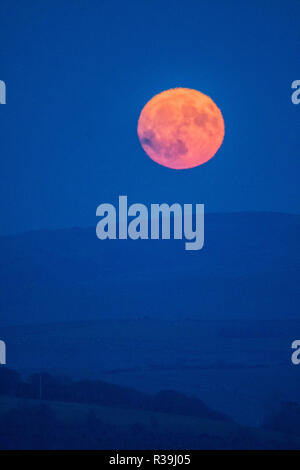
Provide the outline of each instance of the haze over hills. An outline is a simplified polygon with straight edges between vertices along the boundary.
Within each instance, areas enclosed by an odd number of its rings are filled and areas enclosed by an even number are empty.
[[[38,231],[0,238],[0,256],[1,324],[47,323],[55,321],[71,321],[109,317],[138,317],[142,316],[212,318],[239,316],[256,318],[291,317],[297,316],[300,304],[299,282],[300,278],[300,216],[274,213],[234,213],[230,214],[205,214],[205,247],[198,251],[185,251],[184,240],[98,240],[94,228],[84,229],[79,228],[51,231]]]
[[[154,394],[166,388],[197,396],[213,408],[233,416],[238,422],[255,425],[269,407],[281,401],[298,399],[298,370],[291,363],[291,342],[299,336],[300,276],[300,216],[270,213],[236,213],[232,214],[206,214],[205,219],[205,245],[201,251],[185,251],[184,240],[113,240],[101,241],[96,237],[95,228],[32,232],[14,236],[0,238],[0,289],[1,293],[0,338],[6,340],[8,366],[26,374],[43,371],[69,375],[73,378],[100,379]]]

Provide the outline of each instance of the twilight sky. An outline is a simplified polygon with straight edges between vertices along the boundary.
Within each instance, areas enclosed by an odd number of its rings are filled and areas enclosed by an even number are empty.
[[[0,106],[1,141],[0,152],[0,234],[21,232],[27,230],[96,225],[95,208],[103,202],[117,203],[118,195],[127,195],[129,203],[204,203],[207,212],[252,211],[270,211],[300,213],[299,173],[300,169],[299,146],[300,107],[291,103],[291,82],[300,78],[299,61],[300,39],[299,27],[300,5],[299,0],[279,1],[256,0],[249,2],[214,0],[164,0],[114,1],[78,0],[42,1],[2,0],[0,6],[0,79],[7,83],[7,104]],[[221,110],[225,121],[225,137],[223,145],[215,157],[207,163],[194,169],[177,171],[157,165],[146,156],[138,141],[136,130],[139,113],[147,101],[156,93],[177,86],[195,88],[212,97]]]

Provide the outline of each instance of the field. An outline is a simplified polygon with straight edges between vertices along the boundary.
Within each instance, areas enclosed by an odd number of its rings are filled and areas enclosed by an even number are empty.
[[[76,443],[78,439],[82,439],[85,437],[87,418],[92,414],[94,422],[101,423],[101,429],[105,429],[107,440],[111,431],[114,436],[119,436],[122,443],[122,437],[135,430],[142,434],[156,436],[159,448],[164,448],[164,438],[168,444],[172,440],[180,448],[180,443],[184,443],[184,439],[188,435],[188,442],[194,442],[194,448],[207,448],[211,445],[222,448],[226,442],[226,448],[235,447],[236,439],[244,438],[246,443],[256,442],[263,442],[264,448],[300,448],[300,438],[285,435],[281,433],[251,428],[242,428],[236,424],[206,420],[191,417],[172,415],[163,413],[121,409],[108,407],[71,403],[49,402],[34,400],[14,398],[0,395],[0,417],[3,418],[3,414],[10,410],[26,409],[31,408],[38,410],[42,406],[49,406],[60,424],[55,426],[58,434],[63,429],[64,438],[71,437],[71,442]],[[95,440],[95,449],[101,444],[101,437]],[[98,432],[95,431],[95,439]]]

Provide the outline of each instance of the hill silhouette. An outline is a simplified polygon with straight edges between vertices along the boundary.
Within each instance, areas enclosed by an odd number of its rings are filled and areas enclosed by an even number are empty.
[[[17,372],[4,368],[0,368],[0,449],[159,449],[299,449],[298,416],[292,420],[292,427],[288,414],[284,420],[275,416],[259,428],[240,426],[234,422],[227,416],[212,410],[199,399],[191,398],[173,391],[162,392],[155,395],[143,394],[132,389],[117,386],[101,381],[75,382],[69,379],[47,374],[34,375],[23,380]],[[297,409],[298,405],[294,404],[292,409]]]
[[[248,317],[270,317],[296,316],[300,305],[300,293],[298,288],[300,277],[300,216],[272,213],[234,213],[230,214],[205,214],[205,248],[196,252],[184,251],[184,240],[109,240],[101,241],[96,237],[95,228],[79,228],[51,231],[38,231],[0,238],[0,288],[2,293],[0,325],[88,319],[96,319],[102,316],[131,317],[143,315],[170,317],[185,316],[206,318],[213,315],[217,318],[236,314]]]
[[[195,397],[188,397],[181,393],[173,391],[163,391],[153,395],[141,392],[129,387],[123,387],[100,380],[86,380],[74,381],[67,377],[54,376],[48,373],[43,373],[33,374],[25,380],[14,370],[5,367],[0,369],[0,395],[16,396],[21,398],[40,399],[51,401],[70,402],[76,403],[95,404],[130,409],[134,409],[154,411],[213,420],[231,422],[233,421],[230,417],[222,413],[212,410],[201,400]]]

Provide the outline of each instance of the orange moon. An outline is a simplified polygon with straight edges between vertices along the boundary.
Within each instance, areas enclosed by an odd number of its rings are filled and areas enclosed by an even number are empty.
[[[216,154],[223,141],[225,130],[223,117],[220,110],[211,98],[197,90],[185,88],[174,88],[155,95],[143,108],[138,121],[138,137],[143,148],[150,158],[161,165],[174,169],[186,169],[195,167],[208,161]]]

